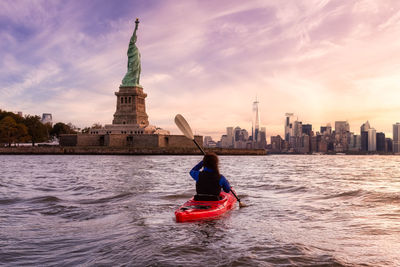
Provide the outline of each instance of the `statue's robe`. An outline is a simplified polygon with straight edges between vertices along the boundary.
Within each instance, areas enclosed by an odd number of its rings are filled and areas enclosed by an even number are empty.
[[[135,44],[136,42],[136,29],[130,41],[129,46],[127,53],[128,58],[127,71],[127,72],[125,76],[122,81],[122,85],[128,86],[132,86],[139,85],[139,83],[141,68],[140,53],[138,49]]]

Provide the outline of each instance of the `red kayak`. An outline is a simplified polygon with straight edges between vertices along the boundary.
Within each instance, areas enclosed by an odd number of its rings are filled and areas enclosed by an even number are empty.
[[[233,209],[237,200],[232,193],[226,193],[222,191],[220,195],[221,200],[215,201],[195,201],[193,197],[179,208],[175,211],[176,221],[179,222],[194,221],[206,219],[213,219],[218,217],[230,210]]]

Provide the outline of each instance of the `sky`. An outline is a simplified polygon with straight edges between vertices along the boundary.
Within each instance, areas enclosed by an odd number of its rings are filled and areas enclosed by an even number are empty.
[[[251,132],[252,104],[257,97],[262,127],[267,129],[267,136],[283,134],[285,113],[290,112],[303,123],[311,124],[316,132],[321,125],[348,120],[351,131],[359,134],[360,126],[367,120],[377,131],[392,136],[392,125],[400,120],[400,1],[396,0],[319,0],[264,0],[260,1],[214,0],[156,0],[130,1],[126,0],[46,1],[5,0],[0,2],[0,109],[34,115],[51,112],[54,122],[69,122],[81,128],[97,123],[111,124],[116,107],[116,93],[126,72],[128,44],[134,28],[134,19],[140,18],[137,45],[141,54],[142,73],[140,82],[147,94],[146,109],[151,124],[179,134],[173,119],[178,112],[187,119],[195,134],[209,135],[218,140],[228,126],[244,128]]]

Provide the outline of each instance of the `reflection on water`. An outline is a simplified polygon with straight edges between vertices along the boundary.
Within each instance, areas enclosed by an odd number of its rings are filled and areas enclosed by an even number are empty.
[[[9,266],[34,265],[81,265],[186,266],[210,265],[223,266],[299,266],[308,265],[331,266],[400,266],[400,157],[380,156],[229,156],[221,157],[221,171],[235,187],[242,200],[248,207],[234,210],[219,220],[190,223],[175,223],[173,211],[194,194],[194,183],[187,172],[201,158],[197,156],[0,156],[0,263]]]

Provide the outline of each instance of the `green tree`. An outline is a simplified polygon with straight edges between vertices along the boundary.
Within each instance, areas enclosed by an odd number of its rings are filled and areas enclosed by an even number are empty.
[[[22,123],[18,123],[17,126],[18,130],[16,138],[17,142],[25,142],[29,141],[30,137],[28,134],[28,128]]]
[[[19,123],[23,123],[24,122],[24,118],[19,115],[12,112],[10,112],[4,111],[0,109],[0,120],[2,120],[4,118],[9,116],[10,117],[14,119],[17,124]]]
[[[50,134],[52,130],[52,128],[53,128],[51,123],[46,123],[44,124],[46,128],[47,139],[49,140],[51,136],[50,135],[52,134]]]
[[[24,122],[26,126],[28,129],[28,133],[33,146],[36,144],[34,143],[46,141],[48,140],[48,135],[46,126],[40,121],[40,117],[39,116],[35,116],[27,115],[25,118]]]
[[[82,133],[89,133],[89,130],[92,128],[90,127],[86,127],[82,129]]]
[[[94,123],[91,128],[94,129],[101,129],[102,127],[102,125],[101,124],[97,122],[98,123]]]
[[[9,146],[17,140],[18,134],[18,130],[19,132],[18,126],[14,119],[10,116],[5,116],[0,122],[0,142],[3,143],[7,143]]]
[[[59,138],[60,134],[72,134],[76,133],[70,126],[64,123],[60,122],[57,122],[53,127],[53,128],[50,133],[53,136],[57,136],[55,137]]]

